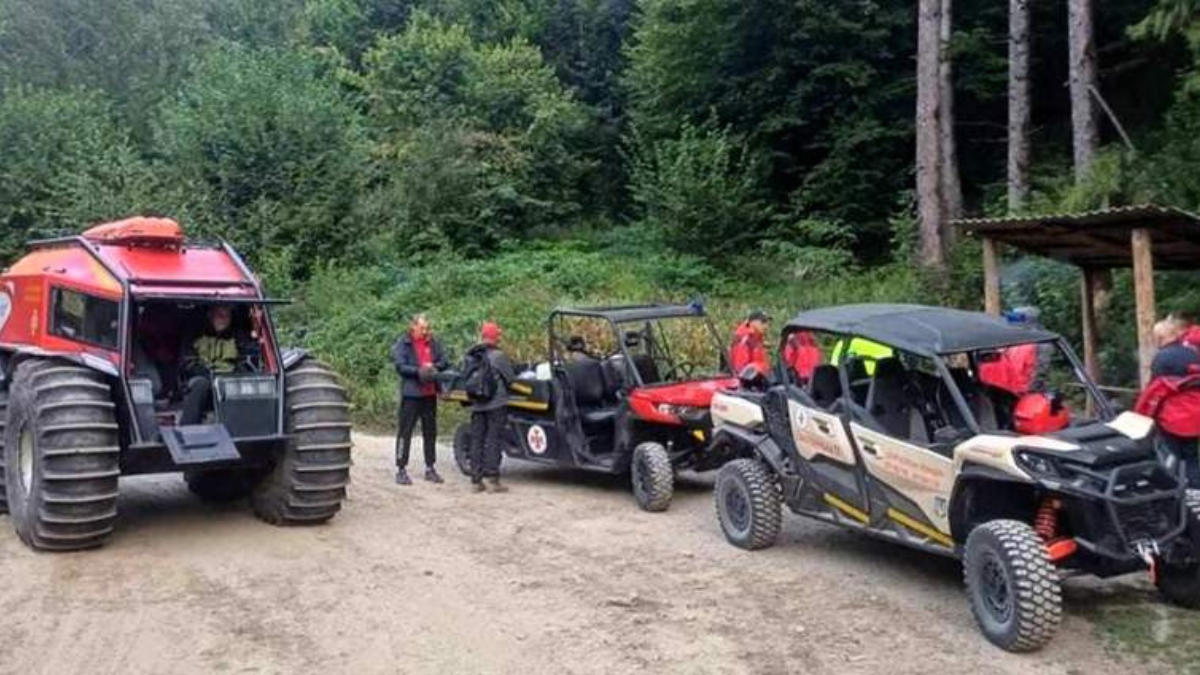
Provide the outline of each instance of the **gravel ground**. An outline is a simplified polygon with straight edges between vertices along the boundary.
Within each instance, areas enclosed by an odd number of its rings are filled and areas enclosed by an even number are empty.
[[[726,544],[712,515],[711,476],[684,476],[671,510],[661,515],[639,512],[622,480],[507,463],[508,495],[472,495],[449,461],[442,462],[447,484],[392,485],[389,438],[358,435],[353,489],[344,510],[330,525],[280,530],[257,522],[243,503],[214,508],[194,500],[176,476],[124,480],[118,533],[102,550],[66,555],[33,554],[20,545],[4,516],[0,520],[0,673],[173,673],[567,673],[829,673],[1116,674],[1169,671],[1105,650],[1082,611],[1097,604],[1149,596],[1141,579],[1106,585],[1069,581],[1064,629],[1049,647],[1035,655],[1011,656],[992,647],[978,634],[964,597],[958,565],[789,516],[778,547],[750,554]]]

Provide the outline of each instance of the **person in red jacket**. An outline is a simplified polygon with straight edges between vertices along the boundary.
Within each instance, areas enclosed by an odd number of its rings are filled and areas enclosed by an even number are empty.
[[[753,367],[759,377],[765,378],[770,371],[769,361],[765,347],[764,340],[771,318],[764,310],[753,310],[735,330],[730,352],[730,365],[735,376],[741,377],[748,367]]]
[[[823,362],[823,355],[812,333],[807,331],[798,331],[790,334],[787,338],[783,352],[783,359],[799,383],[804,383],[810,380],[816,367]]]
[[[1159,432],[1162,445],[1181,462],[1190,488],[1200,490],[1200,338],[1200,330],[1180,317],[1171,316],[1155,325],[1154,332],[1160,348],[1151,365],[1151,381],[1139,397],[1134,408],[1135,412],[1154,418]]]

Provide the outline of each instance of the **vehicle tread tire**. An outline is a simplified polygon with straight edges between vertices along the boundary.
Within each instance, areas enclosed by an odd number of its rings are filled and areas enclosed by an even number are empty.
[[[9,396],[7,383],[0,385],[0,515],[8,513],[6,495],[5,474],[4,451],[4,439],[8,415],[8,402]]]
[[[462,423],[456,428],[453,441],[453,453],[455,462],[459,470],[464,476],[471,477],[472,473],[470,455],[471,431],[471,427],[469,423]]]
[[[352,442],[349,398],[334,372],[320,361],[306,357],[291,366],[285,373],[285,428],[291,439],[283,449],[273,466],[251,491],[252,506],[257,516],[268,523],[282,526],[319,524],[327,521],[340,511],[350,480]]]
[[[735,546],[748,550],[760,550],[773,546],[777,540],[782,526],[782,500],[778,482],[773,474],[764,463],[756,459],[743,458],[731,461],[721,468],[714,484],[714,501],[719,524],[728,541]],[[739,531],[728,508],[727,491],[733,489],[741,490],[749,510],[747,527]]]
[[[635,499],[642,510],[649,512],[664,512],[669,508],[672,500],[674,487],[674,470],[668,451],[662,444],[655,442],[643,442],[635,447],[631,463],[631,480]]]
[[[29,426],[33,445],[30,485],[22,487],[22,477],[10,470],[5,473],[7,494],[16,532],[27,545],[38,550],[69,551],[100,547],[113,531],[117,513],[120,448],[116,413],[109,384],[102,373],[66,362],[49,359],[27,359],[17,366],[9,391],[7,423],[4,430],[5,466],[19,467],[21,435]]]
[[[972,611],[982,632],[994,644],[1009,652],[1030,652],[1041,648],[1057,634],[1062,619],[1062,592],[1058,571],[1050,560],[1043,541],[1028,523],[1012,520],[994,520],[979,525],[968,535],[963,558],[964,577]],[[1011,621],[996,622],[984,605],[981,567],[990,552],[1008,570],[1009,592],[1013,594]]]
[[[1187,609],[1200,610],[1200,561],[1183,566],[1170,566],[1163,563],[1159,568],[1156,584],[1161,594],[1168,602]],[[1189,518],[1188,532],[1193,543],[1192,560],[1200,560],[1200,491],[1187,490],[1185,500],[1187,517]]]

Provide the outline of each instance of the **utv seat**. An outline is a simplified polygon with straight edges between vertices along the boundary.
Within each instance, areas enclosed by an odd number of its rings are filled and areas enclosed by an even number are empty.
[[[871,419],[887,433],[893,436],[919,443],[929,444],[929,436],[919,402],[912,399],[920,395],[911,385],[908,372],[903,363],[894,356],[876,361],[874,377],[871,382],[866,408]]]
[[[808,390],[813,400],[818,406],[827,410],[840,400],[842,393],[842,389],[839,371],[836,366],[826,364],[815,367],[810,380]]]
[[[650,355],[642,354],[637,354],[632,357],[633,365],[639,374],[644,384],[648,385],[657,383],[661,381],[661,376],[654,360]]]
[[[564,364],[568,381],[575,398],[576,406],[585,427],[592,428],[612,424],[616,416],[616,408],[606,400],[606,377],[600,362],[591,358],[581,358]]]
[[[851,357],[846,359],[844,364],[850,389],[851,398],[854,403],[860,406],[866,406],[871,384],[871,377],[862,358],[856,357]]]
[[[995,431],[999,429],[995,405],[990,396],[977,383],[966,368],[949,368],[951,375],[974,418],[983,432]],[[956,406],[952,406],[947,392],[944,401],[951,424],[959,428],[967,428],[966,423]]]

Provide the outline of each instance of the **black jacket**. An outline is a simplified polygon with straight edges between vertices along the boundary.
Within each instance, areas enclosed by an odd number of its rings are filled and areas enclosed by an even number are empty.
[[[429,395],[422,392],[422,383],[419,376],[419,363],[411,334],[407,331],[395,342],[391,353],[393,362],[400,379],[401,396],[407,398],[421,398]],[[434,368],[439,371],[445,370],[450,366],[439,340],[431,336],[430,341],[433,364]]]
[[[497,347],[493,347],[483,344],[477,344],[467,352],[466,359],[473,359],[487,358],[491,365],[492,371],[499,380],[495,389],[495,393],[490,400],[472,404],[472,412],[484,412],[504,408],[508,402],[508,387],[517,379],[511,361],[505,353]]]

